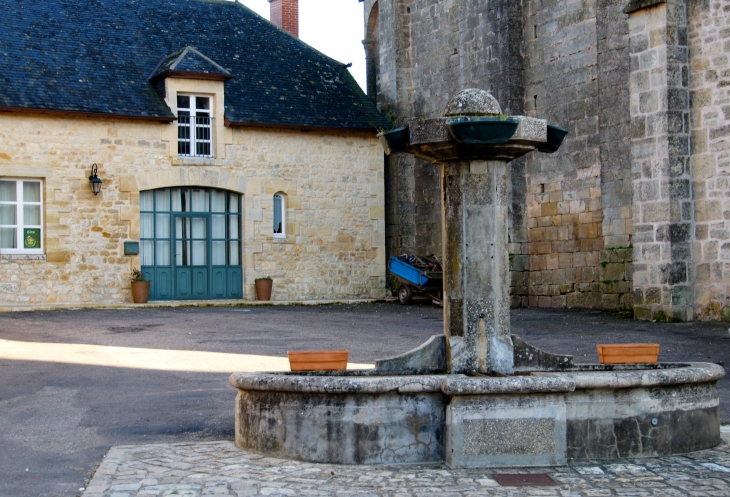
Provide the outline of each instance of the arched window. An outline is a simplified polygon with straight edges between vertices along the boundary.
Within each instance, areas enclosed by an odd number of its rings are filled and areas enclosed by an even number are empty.
[[[273,196],[274,217],[273,218],[273,232],[275,238],[282,238],[286,236],[285,225],[285,203],[283,194],[278,193]]]
[[[380,71],[379,52],[379,4],[376,0],[372,8],[368,19],[365,37],[363,42],[366,54],[366,93],[374,103],[378,104],[379,75]]]

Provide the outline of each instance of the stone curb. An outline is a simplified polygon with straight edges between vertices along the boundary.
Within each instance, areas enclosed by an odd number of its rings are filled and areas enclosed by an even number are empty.
[[[116,304],[112,305],[87,303],[67,304],[43,304],[21,305],[0,305],[0,312],[17,312],[63,310],[98,309],[128,309],[151,308],[196,307],[237,307],[260,306],[302,306],[335,305],[369,304],[391,302],[398,300],[392,297],[381,299],[349,299],[277,301],[237,300],[173,301],[155,302],[143,304]]]

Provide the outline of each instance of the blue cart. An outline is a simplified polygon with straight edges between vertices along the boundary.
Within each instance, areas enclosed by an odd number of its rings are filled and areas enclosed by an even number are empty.
[[[410,303],[414,293],[420,294],[435,302],[443,303],[443,271],[433,271],[421,269],[412,264],[401,259],[403,256],[390,256],[389,272],[391,276],[395,277],[400,284],[398,295],[399,302],[403,305]],[[421,262],[422,258],[411,256],[409,258],[414,261]]]

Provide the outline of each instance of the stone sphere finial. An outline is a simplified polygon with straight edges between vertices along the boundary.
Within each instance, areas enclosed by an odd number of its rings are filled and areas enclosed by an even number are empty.
[[[473,88],[463,90],[450,100],[445,109],[443,115],[444,117],[455,116],[474,116],[497,115],[501,114],[501,107],[497,100],[490,92]]]

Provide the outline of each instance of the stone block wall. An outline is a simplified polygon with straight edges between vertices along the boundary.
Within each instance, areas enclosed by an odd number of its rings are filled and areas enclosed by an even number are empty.
[[[693,244],[694,312],[697,319],[730,320],[730,203],[730,110],[730,1],[697,0],[688,2],[688,30],[690,61],[689,85],[692,105],[691,114],[692,133],[691,138],[692,193],[694,202],[694,229],[689,234]]]
[[[609,287],[603,283],[602,250],[607,247],[629,247],[631,243],[631,192],[629,188],[627,163],[628,145],[626,137],[630,115],[616,105],[628,100],[628,92],[624,85],[629,75],[621,69],[628,67],[627,22],[619,14],[624,2],[605,0],[597,2],[523,1],[524,98],[526,114],[567,128],[569,133],[559,151],[551,155],[534,153],[527,156],[527,216],[530,258],[529,306],[547,307],[630,308],[632,299],[623,295],[632,291],[624,285]],[[622,290],[616,297],[604,298],[604,292],[614,295]]]
[[[693,254],[691,239],[693,211],[689,154],[690,113],[689,109],[687,25],[685,1],[671,1],[647,7],[631,13],[629,18],[631,57],[630,96],[633,185],[634,265],[635,314],[638,319],[672,320],[691,320],[693,316],[692,260]]]
[[[230,190],[244,195],[243,244],[244,294],[247,299],[254,298],[254,278],[269,274],[274,280],[274,300],[333,298],[383,298],[385,279],[385,225],[382,152],[372,132],[278,130],[247,128],[228,128],[224,155],[215,159],[173,158],[168,136],[171,124],[112,119],[0,113],[0,177],[43,179],[44,217],[43,235],[45,250],[44,255],[20,255],[0,254],[0,304],[47,303],[91,304],[113,304],[130,302],[130,270],[139,266],[139,256],[123,256],[123,241],[140,239],[139,191],[172,186],[199,186]],[[273,193],[286,193],[287,238],[273,239]],[[87,183],[92,162],[97,163],[104,188],[95,198]]]

